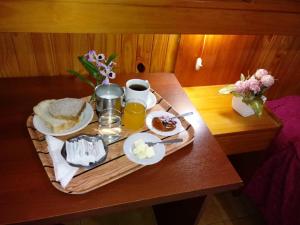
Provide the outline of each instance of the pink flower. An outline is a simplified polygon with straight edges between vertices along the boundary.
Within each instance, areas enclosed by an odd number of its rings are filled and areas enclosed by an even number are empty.
[[[259,79],[261,79],[263,76],[268,75],[268,71],[264,69],[258,69],[255,74],[255,77]]]
[[[246,92],[248,90],[248,86],[247,81],[237,81],[235,84],[235,90],[236,92],[241,94]]]
[[[261,91],[260,84],[260,83],[257,79],[253,78],[249,78],[251,79],[247,80],[249,87],[250,90],[254,92],[254,94],[256,94]]]
[[[267,88],[272,86],[274,83],[274,79],[272,75],[266,75],[261,78],[261,83],[262,81],[263,86],[267,87]]]

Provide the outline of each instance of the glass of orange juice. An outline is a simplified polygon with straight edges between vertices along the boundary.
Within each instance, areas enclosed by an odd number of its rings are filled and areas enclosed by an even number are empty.
[[[124,127],[130,130],[137,130],[143,127],[145,122],[146,110],[146,104],[143,100],[137,99],[128,99],[127,101],[126,99],[126,104],[124,109],[123,120]]]

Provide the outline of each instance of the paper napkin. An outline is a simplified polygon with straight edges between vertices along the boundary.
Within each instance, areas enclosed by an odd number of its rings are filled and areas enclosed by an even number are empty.
[[[56,181],[59,181],[63,188],[65,188],[71,180],[76,173],[79,168],[71,166],[70,166],[62,156],[61,154],[61,150],[64,144],[64,142],[52,136],[48,135],[46,135],[46,139],[48,146],[48,150],[52,159]]]

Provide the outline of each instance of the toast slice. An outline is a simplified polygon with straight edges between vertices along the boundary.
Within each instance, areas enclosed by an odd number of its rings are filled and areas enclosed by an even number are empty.
[[[85,101],[81,99],[71,98],[62,98],[64,99],[59,99],[54,101],[50,103],[49,108],[49,112],[53,117],[58,119],[73,120],[78,122],[82,111],[84,110],[85,106]]]
[[[41,102],[38,105],[33,108],[33,110],[37,116],[38,115],[41,118],[52,131],[53,132],[58,133],[68,129],[76,125],[76,123],[80,120],[70,120],[60,119],[53,117],[49,112],[49,106],[57,100],[45,100]]]

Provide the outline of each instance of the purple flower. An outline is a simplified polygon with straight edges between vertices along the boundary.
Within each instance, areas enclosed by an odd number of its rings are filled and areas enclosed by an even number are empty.
[[[107,85],[111,82],[109,82],[109,78],[108,77],[104,77],[106,78],[102,81],[102,85]]]
[[[263,86],[267,87],[267,88],[272,86],[274,83],[274,79],[272,75],[266,75],[261,78],[261,82],[263,85]]]
[[[103,63],[99,61],[97,61],[96,64],[97,66],[100,70],[107,69],[107,66]]]
[[[99,70],[99,72],[101,75],[106,77],[107,75],[105,71],[106,70]]]
[[[261,79],[263,76],[268,75],[268,71],[264,69],[258,69],[255,74],[255,76],[257,79]]]
[[[91,50],[86,54],[85,55],[86,59],[90,62],[96,62],[96,54],[95,50]]]

